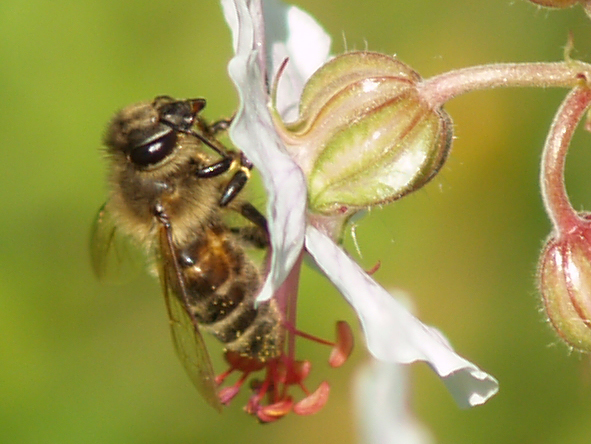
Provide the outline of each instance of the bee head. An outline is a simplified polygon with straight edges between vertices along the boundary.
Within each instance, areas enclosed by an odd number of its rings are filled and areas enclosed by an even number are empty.
[[[140,169],[147,168],[158,164],[172,154],[176,146],[179,132],[189,132],[197,115],[205,105],[205,99],[194,99],[178,101],[166,96],[158,96],[150,103],[139,103],[125,108],[115,115],[106,131],[105,142],[109,153],[116,156],[122,154],[134,165]]]

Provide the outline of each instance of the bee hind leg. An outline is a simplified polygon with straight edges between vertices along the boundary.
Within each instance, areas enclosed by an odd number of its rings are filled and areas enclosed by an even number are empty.
[[[241,204],[237,210],[241,213],[240,214],[254,224],[253,226],[249,226],[237,228],[232,228],[233,232],[240,236],[241,239],[253,246],[259,248],[265,248],[269,246],[270,242],[266,217],[258,211],[252,204],[246,202]]]

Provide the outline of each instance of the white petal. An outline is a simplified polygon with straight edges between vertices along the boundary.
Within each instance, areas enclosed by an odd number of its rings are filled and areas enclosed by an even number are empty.
[[[400,365],[373,360],[363,367],[356,378],[355,404],[359,421],[359,426],[363,444],[426,444],[432,442],[430,435],[421,424],[417,422],[407,409],[407,395],[408,379],[406,375],[405,368]]]
[[[265,31],[267,56],[270,78],[274,79],[281,64],[287,59],[290,59],[280,79],[277,100],[277,109],[286,121],[296,120],[300,96],[307,79],[321,66],[328,60],[331,42],[331,38],[317,22],[309,14],[294,6],[288,6],[281,2],[273,0],[266,0],[263,5],[263,14],[265,18]]]
[[[237,53],[238,45],[239,30],[238,13],[236,3],[232,0],[221,0],[221,3],[225,19],[232,33],[233,46],[234,53]]]
[[[461,408],[482,404],[498,391],[498,382],[473,364],[456,354],[440,332],[434,328],[423,324],[406,310],[403,305],[372,279],[340,248],[328,237],[310,225],[306,231],[306,247],[318,265],[340,291],[356,311],[364,331],[368,348],[374,357],[382,361],[405,364],[423,360],[430,365],[442,379]]]
[[[250,11],[245,1],[235,0],[223,0],[224,11],[226,19],[232,30],[236,56],[229,62],[228,71],[238,90],[240,97],[240,106],[230,129],[230,136],[236,147],[242,150],[260,172],[269,196],[267,213],[273,253],[270,272],[258,298],[259,301],[268,300],[285,279],[299,255],[303,246],[305,221],[306,199],[306,183],[302,172],[286,153],[282,143],[276,133],[268,107],[268,95],[266,90],[264,61],[259,56],[261,23],[256,21],[262,17],[256,12],[261,2],[254,1],[250,2]]]

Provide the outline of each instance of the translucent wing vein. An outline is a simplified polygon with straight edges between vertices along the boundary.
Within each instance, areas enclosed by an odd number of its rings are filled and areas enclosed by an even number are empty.
[[[209,404],[217,410],[221,412],[221,404],[217,394],[214,373],[210,358],[194,315],[189,311],[188,307],[185,283],[177,263],[174,251],[170,229],[163,225],[161,229],[159,242],[161,259],[159,272],[169,317],[172,336],[176,351],[183,365],[196,388]]]

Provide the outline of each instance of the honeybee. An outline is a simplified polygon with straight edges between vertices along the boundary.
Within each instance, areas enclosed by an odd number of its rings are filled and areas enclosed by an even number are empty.
[[[279,355],[283,340],[280,324],[280,314],[275,302],[261,304],[255,308],[254,301],[262,280],[262,271],[245,252],[245,246],[268,247],[266,218],[238,195],[249,177],[252,166],[242,153],[228,150],[217,140],[216,135],[227,128],[231,121],[223,120],[210,125],[199,114],[206,104],[204,99],[175,100],[161,95],[152,101],[129,106],[116,114],[107,128],[105,141],[109,170],[110,193],[107,201],[99,212],[92,231],[91,244],[93,268],[99,277],[104,277],[110,268],[120,260],[120,238],[127,238],[144,250],[149,260],[151,271],[160,277],[175,348],[193,383],[209,404],[220,410],[213,369],[199,329],[212,334],[225,345],[225,350],[261,364]],[[246,225],[231,228],[224,217],[228,212],[243,218]]]

